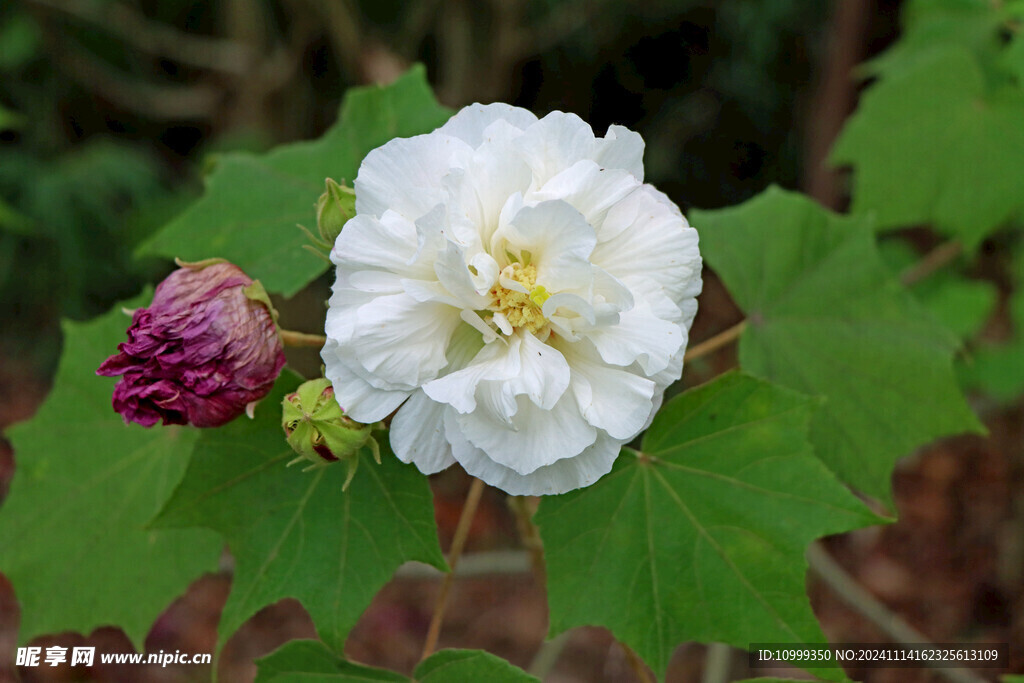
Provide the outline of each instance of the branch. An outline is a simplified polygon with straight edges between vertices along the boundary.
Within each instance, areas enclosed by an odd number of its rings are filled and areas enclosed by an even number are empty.
[[[539,587],[546,588],[546,569],[543,544],[539,530],[532,520],[539,503],[539,499],[535,497],[519,496],[509,496],[508,503],[515,515],[517,530],[524,547],[530,553],[532,571]]]
[[[827,161],[829,152],[854,104],[856,93],[856,86],[851,77],[852,70],[861,60],[865,33],[868,27],[870,3],[856,1],[834,3],[828,38],[828,49],[821,76],[810,107],[806,136],[803,185],[808,195],[827,208],[838,210],[842,197],[841,172],[829,167]]]
[[[323,347],[327,340],[326,336],[306,333],[282,329],[278,329],[283,345],[289,347]]]
[[[157,86],[126,78],[87,51],[65,38],[52,48],[54,58],[68,74],[83,85],[119,107],[161,120],[202,119],[211,118],[224,94],[219,89],[203,85],[181,86]]]
[[[421,660],[429,657],[436,647],[456,569],[465,543],[469,534],[469,530],[484,488],[484,484],[482,480],[474,478],[470,488],[459,519],[450,549],[448,562],[451,570],[446,574],[436,603],[421,657]]]
[[[954,260],[963,252],[963,246],[958,240],[951,240],[940,245],[924,256],[921,260],[902,271],[900,275],[900,280],[904,285],[909,286],[926,278],[933,273]]]
[[[199,67],[239,75],[247,74],[254,57],[253,51],[245,45],[229,40],[184,32],[150,19],[136,9],[116,2],[110,3],[84,2],[80,0],[27,0],[32,4],[51,12],[61,13],[100,28],[141,50],[154,55],[165,57],[174,61]]]
[[[836,562],[820,543],[814,543],[808,548],[807,557],[811,570],[845,602],[872,623],[895,642],[903,644],[929,643],[929,639],[904,621],[865,589]],[[954,683],[983,683],[983,679],[970,670],[962,669],[942,668],[945,663],[925,661],[925,664],[935,667],[936,673]]]
[[[739,337],[746,327],[746,321],[743,320],[724,331],[690,348],[684,355],[684,362],[688,362],[709,354],[730,343]]]
[[[543,681],[554,666],[568,642],[570,638],[570,631],[565,631],[554,638],[550,640],[543,642],[541,646],[528,668],[528,673]]]

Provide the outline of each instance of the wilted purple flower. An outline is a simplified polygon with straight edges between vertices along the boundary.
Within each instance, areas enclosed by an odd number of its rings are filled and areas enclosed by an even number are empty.
[[[134,311],[127,342],[119,344],[119,353],[107,359],[96,372],[103,376],[123,376],[114,389],[113,408],[127,421],[151,426],[162,420],[163,424],[189,424],[199,427],[215,427],[226,423],[246,410],[247,405],[267,395],[285,362],[281,341],[264,290],[239,268],[220,259],[191,264],[184,264],[157,286],[151,307]]]

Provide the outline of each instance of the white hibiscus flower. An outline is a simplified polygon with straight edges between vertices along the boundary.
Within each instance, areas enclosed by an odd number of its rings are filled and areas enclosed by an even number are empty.
[[[519,495],[557,494],[591,484],[610,470],[621,446],[646,427],[661,402],[664,389],[681,375],[683,355],[702,284],[697,234],[668,198],[643,181],[641,136],[616,125],[601,139],[578,116],[555,112],[539,120],[526,110],[496,103],[466,107],[435,133],[391,141],[365,157],[355,181],[357,215],[346,224],[331,254],[338,271],[326,323],[327,340],[322,355],[338,401],[353,419],[370,424],[399,409],[390,426],[390,443],[399,458],[430,474],[459,461],[466,471],[489,484]]]

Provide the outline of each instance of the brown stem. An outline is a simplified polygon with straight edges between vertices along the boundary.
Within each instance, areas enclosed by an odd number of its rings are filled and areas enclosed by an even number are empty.
[[[509,504],[515,514],[517,530],[524,547],[529,551],[532,571],[537,582],[541,587],[546,587],[546,568],[544,560],[543,542],[540,536],[539,530],[532,520],[533,514],[537,511],[538,501],[537,497],[515,496],[509,496]]]
[[[818,541],[810,545],[806,554],[810,569],[849,606],[858,612],[895,642],[905,644],[926,644],[930,642],[926,636],[912,627],[864,588],[837,562]],[[942,662],[926,662],[924,666],[934,666],[936,674],[954,683],[982,683],[983,679],[976,673],[969,669],[942,668]]]
[[[839,209],[843,196],[842,175],[838,170],[828,167],[829,152],[855,103],[857,88],[851,73],[856,64],[860,61],[871,14],[871,3],[860,0],[848,2],[834,3],[827,41],[827,54],[821,65],[817,86],[810,105],[806,135],[803,185],[807,194],[823,205],[834,210]]]
[[[684,362],[688,362],[709,354],[730,343],[739,337],[746,327],[746,321],[743,320],[724,331],[690,348],[684,355]]]
[[[421,656],[421,660],[430,656],[436,647],[457,565],[469,533],[469,530],[484,488],[484,484],[482,480],[474,478],[464,503],[451,545],[448,561],[450,570],[445,576],[441,588],[434,610]]]
[[[921,260],[902,271],[900,275],[900,280],[904,285],[909,286],[926,278],[933,273],[954,260],[963,252],[963,246],[958,240],[951,240],[940,245],[924,256]]]
[[[328,339],[322,335],[304,333],[290,330],[280,329],[279,331],[282,342],[284,346],[293,347],[322,347]]]

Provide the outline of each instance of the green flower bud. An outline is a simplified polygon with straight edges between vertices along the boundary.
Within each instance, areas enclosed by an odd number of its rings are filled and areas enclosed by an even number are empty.
[[[321,238],[332,247],[346,222],[355,215],[355,194],[352,188],[340,184],[328,177],[325,182],[326,188],[325,192],[321,195],[316,204],[318,228]]]
[[[305,471],[325,466],[343,460],[349,469],[342,491],[347,489],[354,476],[359,461],[358,452],[363,446],[369,446],[378,465],[380,461],[379,447],[372,434],[375,425],[361,424],[348,418],[336,400],[330,380],[323,378],[304,382],[295,392],[286,396],[282,403],[282,424],[288,443],[299,456],[289,466],[305,460],[312,463]]]

